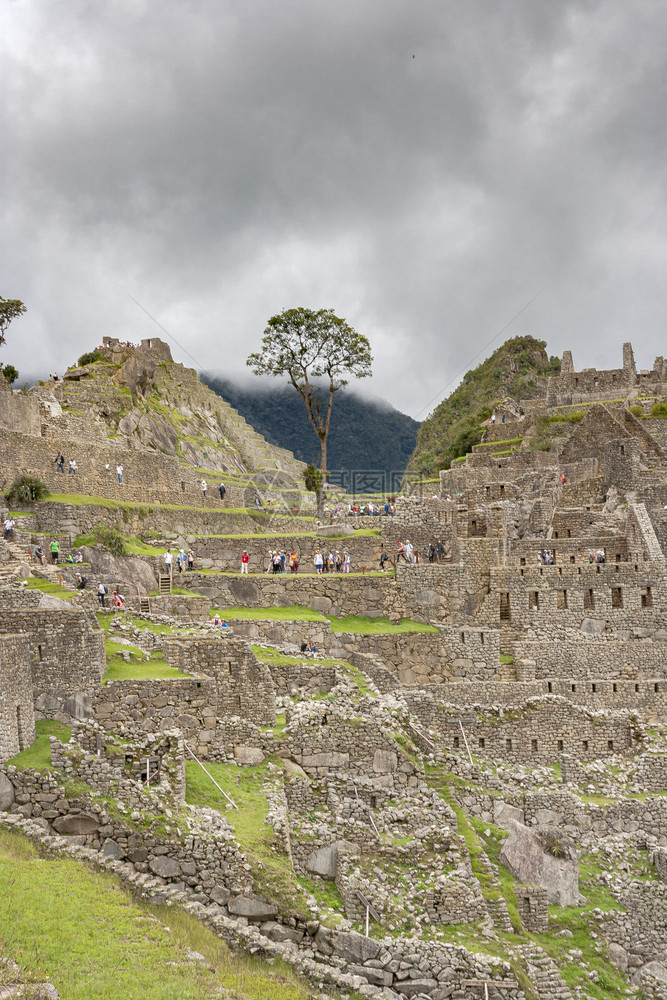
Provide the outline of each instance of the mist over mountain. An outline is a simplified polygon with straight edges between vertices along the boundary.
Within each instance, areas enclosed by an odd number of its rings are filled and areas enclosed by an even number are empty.
[[[328,466],[331,471],[330,482],[339,483],[351,492],[393,492],[398,489],[405,469],[416,444],[419,422],[377,399],[365,399],[353,391],[343,389],[335,393],[328,442]],[[297,458],[305,462],[319,464],[320,454],[319,440],[308,418],[305,405],[292,386],[230,378],[213,372],[199,374],[204,383],[233,406],[260,433],[271,443],[292,451]]]

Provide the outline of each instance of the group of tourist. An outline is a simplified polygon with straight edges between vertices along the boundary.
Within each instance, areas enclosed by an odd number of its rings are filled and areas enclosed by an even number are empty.
[[[396,567],[401,559],[406,563],[419,563],[419,553],[413,546],[409,540],[402,542],[400,538],[397,541]]]
[[[175,560],[178,572],[181,574],[186,566],[188,571],[192,572],[194,568],[194,561],[195,557],[192,548],[186,553],[184,549],[180,548],[176,555]],[[167,549],[163,557],[165,573],[171,575],[173,571],[174,558],[171,550]]]
[[[280,575],[286,573],[289,567],[290,574],[297,574],[299,569],[300,557],[294,548],[288,555],[285,551],[269,550],[267,563],[266,574]],[[242,572],[248,573],[249,554],[245,550],[242,559]],[[244,557],[246,558],[245,569],[243,562]]]
[[[604,564],[606,561],[606,554],[604,549],[600,549],[596,551],[589,549],[588,558],[588,563],[591,564],[595,563],[600,564]]]
[[[554,554],[553,550],[544,549],[539,551],[538,552],[538,565],[554,565]]]
[[[371,501],[365,504],[358,505],[349,501],[347,512],[349,516],[394,516],[396,511],[395,504],[389,502],[389,500],[385,500],[384,503],[379,502],[375,503]]]
[[[440,563],[445,561],[446,552],[446,548],[443,541],[440,537],[436,542],[430,542],[427,551],[427,555],[429,563]]]
[[[350,573],[351,565],[351,557],[345,549],[341,554],[338,550],[327,553],[318,549],[315,554],[313,562],[315,567],[316,574],[320,575],[324,573]]]

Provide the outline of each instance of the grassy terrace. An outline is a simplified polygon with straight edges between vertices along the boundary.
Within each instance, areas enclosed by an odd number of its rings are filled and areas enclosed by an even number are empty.
[[[71,601],[76,594],[76,590],[71,590],[65,587],[60,587],[58,583],[36,577],[29,577],[26,583],[26,590],[38,590],[50,596],[54,596],[66,601]]]
[[[357,616],[348,616],[341,618],[323,614],[301,606],[254,608],[237,607],[221,609],[217,612],[227,621],[240,620],[302,621],[317,622],[329,621],[333,632],[343,632],[363,634],[438,633],[438,628],[405,618],[398,624],[393,624],[385,617],[374,618]]]
[[[205,1000],[222,995],[241,1000],[306,1000],[314,995],[311,986],[280,961],[269,966],[265,960],[233,956],[225,944],[195,918],[176,908],[150,906],[136,902],[115,877],[91,870],[73,860],[40,856],[35,846],[18,832],[0,830],[0,954],[17,962],[29,982],[52,981],[62,1000]],[[205,962],[192,961],[188,952],[203,954]]]
[[[273,518],[303,521],[310,525],[315,521],[315,517],[296,515],[289,513],[278,513],[270,509],[260,509],[253,507],[232,508],[228,507],[207,505],[203,506],[182,504],[172,504],[156,502],[149,503],[137,501],[121,501],[82,494],[51,494],[42,502],[47,503],[67,504],[77,506],[96,506],[111,509],[143,510],[149,512],[156,510],[195,510],[201,512],[221,514],[237,514],[252,515],[253,519]]]
[[[36,721],[36,739],[31,745],[11,759],[7,763],[22,769],[29,768],[42,769],[51,767],[49,736],[54,736],[63,743],[69,742],[71,734],[71,727],[51,720]]]

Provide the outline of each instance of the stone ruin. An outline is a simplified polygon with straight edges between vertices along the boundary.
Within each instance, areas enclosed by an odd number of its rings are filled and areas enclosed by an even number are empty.
[[[68,371],[61,386],[38,387],[29,396],[0,392],[3,461],[9,474],[42,474],[53,490],[65,489],[52,465],[55,451],[82,454],[80,474],[66,483],[82,502],[45,501],[18,517],[14,541],[3,542],[0,590],[0,820],[75,853],[89,850],[150,897],[205,908],[212,926],[227,939],[281,956],[333,984],[388,998],[462,998],[485,984],[491,997],[526,997],[517,968],[540,1000],[588,995],[570,986],[533,935],[560,933],[559,910],[586,906],[586,894],[604,890],[618,909],[592,909],[589,922],[631,994],[659,1000],[667,998],[667,575],[667,423],[654,405],[667,399],[665,359],[638,373],[629,344],[620,370],[575,372],[569,351],[541,401],[503,400],[504,421],[487,422],[482,443],[433,483],[417,484],[397,500],[395,517],[377,518],[378,538],[354,534],[369,518],[344,519],[345,545],[356,569],[377,560],[380,545],[393,554],[397,537],[410,539],[420,559],[397,565],[395,574],[274,577],[264,572],[267,548],[297,545],[306,562],[327,537],[318,537],[294,460],[260,440],[154,339],[136,348],[105,338],[98,362]],[[65,554],[100,521],[130,534],[198,548],[198,565],[179,579],[180,591],[160,594],[161,554],[112,558],[95,545],[85,548],[92,576],[134,587],[125,616],[99,610],[92,592],[76,593],[67,604],[24,585],[26,574],[53,583],[56,571],[30,562],[30,548],[58,533]],[[297,893],[278,899],[235,834],[229,806],[214,810],[185,803],[186,771],[200,764],[252,770],[267,805],[266,824]],[[209,623],[210,608],[299,606],[332,615],[407,618],[431,627],[425,632],[339,632],[329,623],[252,617],[221,631]],[[51,769],[37,773],[8,762],[33,741],[35,720],[57,719],[75,726],[70,744],[51,739]],[[172,677],[107,679],[102,621],[131,664],[158,654],[175,671]],[[227,504],[202,501],[199,483],[205,448],[211,468],[230,483]],[[129,476],[123,487],[105,475],[103,464],[120,456]],[[248,507],[260,489],[273,513],[263,522]],[[249,576],[231,575],[243,546],[252,554]],[[507,962],[484,952],[484,941],[505,942]],[[316,638],[317,655],[299,653],[304,634]],[[115,796],[121,813],[108,810],[100,795]],[[61,567],[65,590],[73,583],[73,569]],[[442,542],[441,554],[428,561],[430,542]],[[336,914],[321,900],[338,898]],[[561,965],[581,961],[563,952]],[[163,410],[181,414],[170,424]]]

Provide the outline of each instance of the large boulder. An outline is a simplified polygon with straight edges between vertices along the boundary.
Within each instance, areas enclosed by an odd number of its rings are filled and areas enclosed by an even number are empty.
[[[99,546],[83,546],[81,550],[84,560],[90,563],[90,569],[88,573],[89,586],[93,587],[97,580],[123,587],[129,592],[134,593],[134,588],[139,587],[140,592],[147,592],[156,588],[157,583],[155,574],[148,562],[137,556],[128,556],[116,557]]]
[[[15,794],[14,787],[9,779],[4,773],[0,773],[0,811],[9,811],[15,800]]]
[[[375,959],[379,953],[381,946],[378,941],[353,931],[347,932],[341,931],[334,934],[333,945],[334,953],[339,957],[350,963],[361,964],[369,960]]]
[[[520,883],[538,885],[547,889],[549,903],[564,906],[578,905],[579,900],[578,877],[578,862],[576,852],[559,831],[553,829],[534,831],[513,820],[508,820],[506,824],[509,835],[501,850],[500,859]]]
[[[57,832],[63,836],[78,835],[86,835],[95,832],[99,826],[99,822],[98,818],[86,813],[79,813],[75,814],[69,814],[57,817],[53,821],[52,825]]]
[[[87,720],[93,718],[93,710],[90,697],[87,693],[77,692],[73,696],[66,700],[63,706],[63,711],[67,713],[74,718],[80,720]]]

